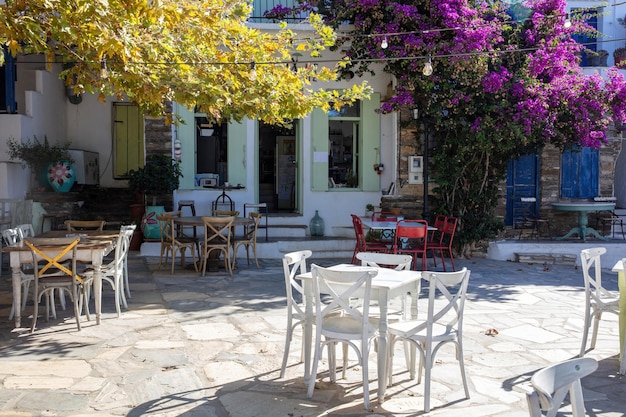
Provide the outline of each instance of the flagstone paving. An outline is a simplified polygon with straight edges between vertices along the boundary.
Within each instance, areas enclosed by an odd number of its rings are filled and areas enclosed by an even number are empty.
[[[303,379],[303,365],[299,364],[301,332],[296,333],[285,378],[279,378],[286,324],[282,264],[277,260],[260,260],[261,269],[241,263],[232,280],[223,271],[202,277],[189,269],[170,276],[169,267],[158,269],[158,259],[131,254],[129,261],[132,296],[120,319],[116,317],[110,290],[105,289],[103,322],[98,326],[83,319],[83,331],[77,332],[70,310],[60,312],[60,320],[40,321],[34,335],[24,329],[14,330],[7,317],[10,310],[10,277],[5,273],[0,281],[0,416],[183,416],[187,417],[414,416],[423,414],[423,386],[411,381],[405,371],[402,349],[397,349],[394,365],[394,381],[383,404],[377,403],[376,354],[370,354],[370,389],[373,409],[364,410],[359,366],[351,366],[345,380],[329,383],[326,361],[322,362],[314,396],[308,400]],[[513,263],[478,258],[457,261],[457,267],[466,266],[472,270],[465,313],[464,346],[471,399],[465,400],[453,347],[442,348],[433,372],[430,416],[462,417],[483,416],[528,416],[525,394],[531,374],[544,366],[577,356],[580,346],[584,302],[582,273],[573,266]],[[626,378],[617,374],[619,346],[616,315],[605,314],[600,326],[597,348],[587,354],[600,362],[598,370],[582,381],[588,415],[611,417],[626,415]],[[605,283],[617,291],[616,276],[605,264]],[[326,266],[342,260],[313,258],[313,262]],[[28,306],[23,322],[29,326],[31,310]]]

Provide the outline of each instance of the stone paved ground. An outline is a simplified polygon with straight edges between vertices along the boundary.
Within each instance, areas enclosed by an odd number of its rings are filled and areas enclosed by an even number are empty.
[[[202,277],[192,271],[179,271],[170,277],[169,268],[157,269],[158,259],[130,255],[132,298],[128,309],[117,319],[109,291],[105,293],[103,324],[83,321],[83,331],[77,332],[69,311],[60,313],[68,317],[47,323],[42,319],[35,334],[14,330],[7,319],[10,308],[10,279],[5,274],[0,281],[0,416],[139,416],[230,417],[387,416],[423,415],[423,387],[410,380],[403,370],[402,348],[397,350],[394,366],[394,382],[382,406],[376,400],[376,354],[370,356],[372,410],[364,410],[359,367],[351,366],[346,379],[330,384],[325,360],[321,365],[317,388],[312,399],[307,399],[299,357],[300,332],[294,341],[285,378],[279,379],[286,323],[282,266],[278,260],[261,260],[261,269],[240,264],[232,283],[222,271]],[[434,369],[431,402],[433,409],[428,415],[452,417],[493,416],[514,417],[528,416],[525,393],[530,376],[543,366],[574,357],[579,351],[583,318],[582,273],[573,266],[511,263],[484,259],[457,260],[457,267],[466,266],[472,271],[464,327],[465,355],[471,398],[465,401],[452,346],[441,349]],[[618,375],[617,317],[607,314],[601,323],[598,347],[587,354],[599,361],[599,369],[583,382],[588,415],[610,417],[626,415],[626,378]],[[616,275],[606,269],[605,280],[616,291]],[[336,264],[339,260],[313,259],[320,265]],[[484,334],[493,327],[500,333],[494,336]],[[29,305],[24,322],[29,325]]]

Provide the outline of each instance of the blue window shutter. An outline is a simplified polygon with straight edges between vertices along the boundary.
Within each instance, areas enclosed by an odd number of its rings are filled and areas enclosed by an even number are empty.
[[[598,196],[599,174],[599,151],[591,148],[583,147],[578,149],[564,151],[562,157],[561,196],[569,198],[592,198]]]

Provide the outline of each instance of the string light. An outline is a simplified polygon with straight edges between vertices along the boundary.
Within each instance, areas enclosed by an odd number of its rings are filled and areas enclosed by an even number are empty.
[[[255,81],[257,77],[256,68],[256,62],[254,61],[252,61],[250,70],[249,74],[249,78],[251,81]]]
[[[108,78],[108,72],[106,64],[106,61],[103,60],[101,61],[100,76],[103,80],[104,79]]]
[[[429,55],[425,64],[423,68],[422,72],[424,76],[428,76],[432,75],[433,71],[432,63],[431,60],[431,56]]]
[[[572,23],[569,17],[569,12],[565,17],[564,27],[566,28],[570,28],[572,25]]]
[[[382,49],[386,49],[388,46],[387,36],[385,36],[382,41],[381,43],[381,47]]]

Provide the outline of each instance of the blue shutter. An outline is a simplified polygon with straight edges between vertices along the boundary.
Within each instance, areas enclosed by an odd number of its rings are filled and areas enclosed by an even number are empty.
[[[561,196],[569,198],[592,198],[598,196],[599,176],[599,151],[595,149],[584,147],[571,150],[566,150],[562,155]]]

